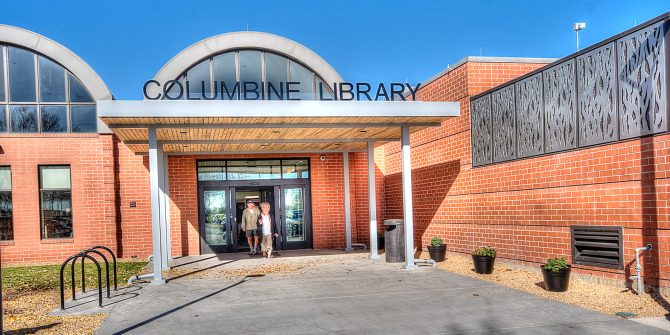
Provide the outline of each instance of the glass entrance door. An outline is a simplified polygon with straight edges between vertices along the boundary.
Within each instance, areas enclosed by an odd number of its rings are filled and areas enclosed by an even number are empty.
[[[230,211],[230,190],[226,187],[201,187],[200,194],[200,219],[201,253],[208,253],[231,252],[233,247],[231,214]]]
[[[283,249],[302,249],[311,247],[311,225],[309,211],[310,206],[307,188],[305,185],[286,185],[281,186],[282,236]]]

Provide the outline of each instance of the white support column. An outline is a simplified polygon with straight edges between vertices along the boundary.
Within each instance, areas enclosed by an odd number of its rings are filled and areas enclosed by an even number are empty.
[[[159,168],[158,172],[159,176],[159,191],[160,213],[161,241],[162,269],[165,270],[169,269],[168,256],[168,247],[167,220],[166,222],[167,214],[166,203],[167,203],[165,167],[166,165],[166,156],[163,151],[163,144],[158,141],[157,151]]]
[[[171,232],[170,211],[170,194],[169,187],[168,158],[168,154],[164,153],[164,182],[165,190],[164,188],[165,198],[164,206],[166,229],[166,249],[167,259],[172,260]]]
[[[152,283],[157,285],[165,283],[162,274],[163,265],[162,267],[161,232],[161,206],[159,194],[160,192],[160,175],[159,171],[163,168],[159,164],[159,153],[155,127],[148,128],[149,142],[149,157],[150,179],[151,210],[152,216],[152,235],[154,275]]]
[[[343,158],[343,163],[344,185],[344,206],[345,228],[345,240],[346,242],[345,251],[348,252],[352,251],[352,232],[350,206],[350,187],[349,164],[349,152],[347,151],[342,152]]]
[[[368,173],[369,202],[370,229],[370,259],[379,259],[377,240],[377,224],[376,201],[375,169],[374,156],[374,142],[370,141],[367,144]]]
[[[410,147],[410,137],[409,126],[403,126],[401,129],[401,152],[402,174],[403,206],[403,215],[405,239],[405,253],[406,263],[404,267],[407,270],[412,270],[416,268],[414,260],[414,248],[413,225],[412,179]]]

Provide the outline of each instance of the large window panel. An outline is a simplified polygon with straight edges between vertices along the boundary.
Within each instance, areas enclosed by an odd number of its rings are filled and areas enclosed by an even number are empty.
[[[13,240],[13,217],[12,194],[12,187],[11,168],[6,166],[0,168],[0,240]]]
[[[36,102],[35,70],[35,57],[34,53],[23,49],[12,47],[8,47],[9,75],[10,100],[16,102]]]
[[[42,239],[65,238],[73,238],[72,211],[71,179],[69,166],[39,166],[40,192],[41,224]]]
[[[5,132],[9,131],[8,130],[7,119],[8,121],[7,115],[7,111],[6,106],[0,106],[0,133]]]
[[[203,62],[196,65],[187,71],[186,79],[189,83],[189,89],[190,97],[197,99],[202,99],[203,95],[203,82],[204,84],[204,97],[211,97],[210,68],[210,64],[209,59]]]
[[[227,180],[269,179],[280,179],[281,177],[280,160],[254,160],[250,161],[227,161]]]
[[[309,169],[307,161],[308,160],[303,159],[299,160],[282,160],[282,179],[305,179],[309,178]]]
[[[285,85],[288,80],[288,59],[278,55],[270,53],[265,53],[266,78],[267,84],[268,82],[267,95],[269,100],[280,100],[280,96],[286,99],[286,89]],[[270,89],[270,85],[274,86],[274,90]]]
[[[239,89],[235,91],[235,86],[237,82],[235,52],[231,52],[229,53],[225,53],[214,57],[212,61],[213,65],[213,76],[217,86],[215,89],[221,94],[220,99],[227,100],[231,99],[236,100],[239,98]],[[222,88],[222,83],[225,84],[225,89]]]
[[[66,106],[53,106],[47,105],[45,106],[41,106],[41,128],[43,133],[60,133],[67,132],[67,110]]]
[[[292,86],[292,89],[298,89],[300,93],[295,93],[291,94],[291,98],[299,98],[302,100],[310,100],[314,99],[313,90],[313,73],[301,65],[295,62],[291,61],[290,64],[290,82],[299,82],[299,84]]]
[[[262,99],[261,92],[262,73],[261,54],[259,51],[239,51],[240,71],[240,81],[242,86],[243,84],[242,92],[245,92],[244,87],[244,82],[253,83],[246,85],[247,92],[246,97],[248,99]],[[258,93],[254,95],[253,90]],[[242,97],[244,100],[245,96]]]
[[[71,106],[71,113],[72,133],[79,133],[96,132],[97,130],[97,125],[96,106],[92,105],[86,105],[82,106]]]
[[[65,83],[65,70],[59,65],[44,57],[39,57],[39,69],[40,101],[45,102],[66,102]]]
[[[5,95],[4,66],[4,49],[1,45],[0,48],[0,97],[0,101],[5,101],[6,96]]]
[[[71,74],[68,74],[69,87],[70,91],[70,102],[94,102],[93,98],[90,95],[78,79]]]
[[[15,105],[11,105],[11,124],[12,132],[21,133],[34,133],[38,131],[38,125],[37,110],[36,106]]]

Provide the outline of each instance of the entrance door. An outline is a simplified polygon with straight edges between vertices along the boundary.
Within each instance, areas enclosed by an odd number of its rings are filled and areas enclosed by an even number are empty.
[[[200,219],[201,253],[216,253],[233,251],[232,228],[230,191],[228,187],[220,186],[200,186]]]
[[[271,206],[271,214],[276,217],[275,194],[276,194],[275,187],[271,186],[248,187],[244,186],[238,186],[231,189],[232,199],[233,197],[235,215],[233,220],[233,251],[248,251],[250,250],[245,232],[242,231],[242,215],[245,208],[247,208],[247,203],[250,201],[254,202],[255,206],[260,210],[260,204],[263,202],[268,202]]]
[[[311,248],[311,242],[312,231],[311,233],[310,208],[308,186],[304,185],[282,185],[280,188],[281,196],[280,205],[281,209],[282,231],[282,249],[302,249]]]

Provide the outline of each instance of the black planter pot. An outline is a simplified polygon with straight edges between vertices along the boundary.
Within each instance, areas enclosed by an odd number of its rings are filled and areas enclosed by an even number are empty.
[[[430,258],[437,262],[442,262],[445,260],[446,254],[446,247],[447,246],[444,245],[440,246],[429,246],[427,247],[429,252]]]
[[[541,269],[543,275],[545,288],[549,291],[558,292],[563,292],[568,290],[571,267],[565,269],[558,272],[553,272],[544,268],[542,264]]]
[[[495,257],[486,256],[482,256],[472,255],[473,265],[474,263],[475,272],[481,274],[492,274],[494,267]]]

